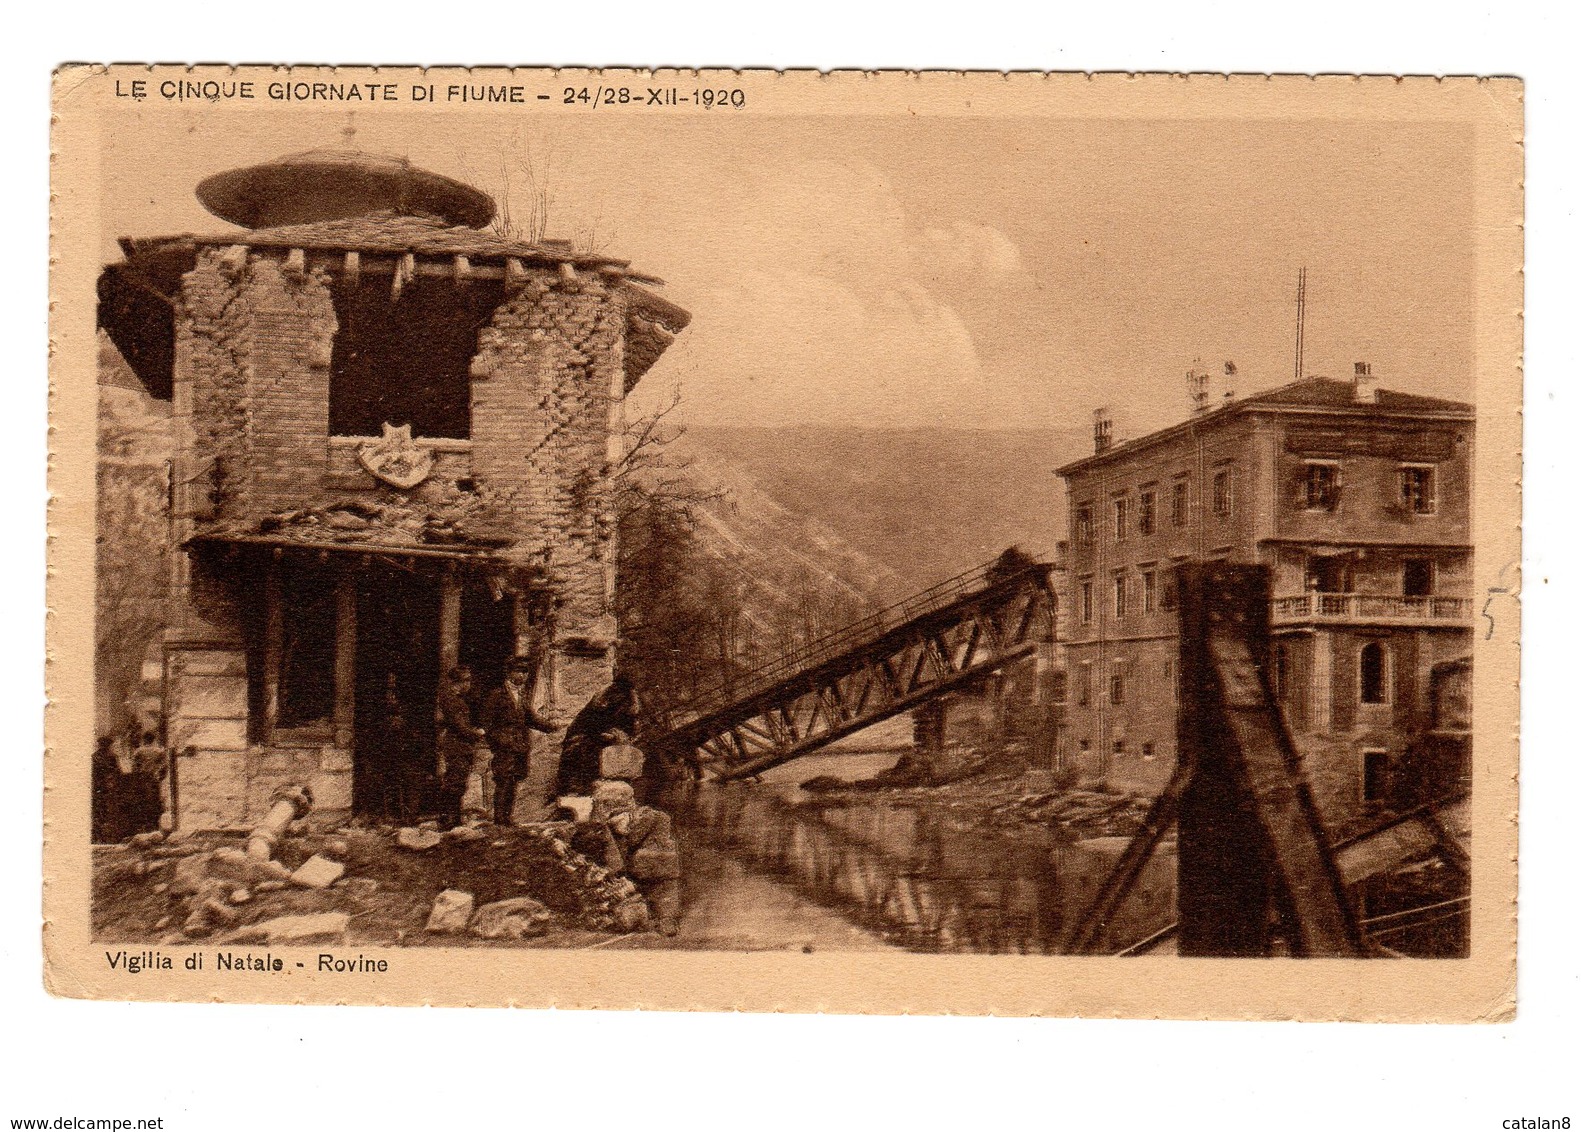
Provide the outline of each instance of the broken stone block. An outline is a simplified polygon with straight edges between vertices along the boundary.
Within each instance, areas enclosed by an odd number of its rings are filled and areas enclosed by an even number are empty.
[[[335,838],[327,842],[321,850],[322,854],[338,861],[345,861],[351,853],[351,845],[349,840],[345,838]]]
[[[327,888],[342,876],[346,868],[344,864],[321,855],[315,854],[300,866],[290,877],[292,883],[307,888]]]
[[[350,915],[343,912],[324,912],[312,914],[282,916],[245,926],[233,933],[232,938],[237,942],[256,942],[271,943],[300,942],[319,939],[331,941],[343,936],[349,924]]]
[[[234,882],[241,886],[255,886],[263,881],[272,880],[286,881],[290,879],[292,872],[278,861],[257,858],[236,847],[223,847],[212,852],[209,870],[212,874]]]
[[[649,924],[649,910],[645,901],[639,896],[633,896],[624,900],[612,910],[616,928],[623,932],[647,931]]]
[[[480,938],[517,940],[544,933],[552,914],[547,907],[531,897],[518,897],[494,902],[479,908],[470,925],[470,933]]]
[[[337,887],[355,899],[366,900],[377,892],[379,888],[379,882],[371,878],[361,877],[348,877],[338,882]]]
[[[427,851],[440,844],[443,836],[435,829],[426,829],[406,827],[397,831],[396,844],[401,848],[413,851]]]
[[[196,854],[180,859],[174,869],[170,884],[172,892],[178,895],[187,895],[197,892],[208,876],[209,854]]]
[[[472,916],[475,900],[473,893],[450,889],[440,892],[434,902],[425,928],[429,933],[452,934],[465,931]]]
[[[255,891],[260,893],[279,891],[289,886],[286,881],[278,880],[267,880],[257,883],[254,887]]]
[[[488,835],[479,828],[471,826],[457,826],[446,832],[443,836],[454,843],[461,844],[473,843],[487,839]]]
[[[165,839],[164,833],[158,830],[135,834],[129,838],[129,844],[138,847],[143,847],[157,845]]]
[[[253,898],[252,894],[247,888],[235,888],[229,895],[228,899],[231,904],[244,904],[250,902]]]

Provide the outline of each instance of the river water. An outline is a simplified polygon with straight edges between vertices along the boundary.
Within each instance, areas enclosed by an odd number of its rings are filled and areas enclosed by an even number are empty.
[[[686,864],[685,905],[678,946],[743,948],[866,949],[888,946],[930,952],[1056,954],[1066,934],[1086,910],[1128,840],[1122,837],[1072,842],[1053,830],[986,831],[965,826],[943,801],[885,799],[883,794],[830,796],[802,791],[798,783],[826,773],[857,779],[893,763],[896,753],[805,758],[755,784],[703,784],[665,800],[674,814]],[[1174,921],[1174,849],[1165,842],[1103,934],[1101,951],[1120,951]]]

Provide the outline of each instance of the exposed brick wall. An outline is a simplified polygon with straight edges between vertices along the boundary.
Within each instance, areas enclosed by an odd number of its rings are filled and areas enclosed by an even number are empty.
[[[472,369],[472,437],[441,452],[430,480],[407,494],[380,483],[358,466],[354,447],[330,443],[328,408],[336,318],[328,271],[293,264],[283,252],[231,248],[203,250],[185,281],[177,319],[178,414],[186,405],[178,470],[188,484],[176,521],[178,539],[214,525],[243,530],[265,516],[354,500],[373,501],[402,495],[443,506],[469,476],[518,540],[508,553],[525,564],[546,567],[556,590],[556,636],[581,645],[549,659],[554,709],[566,720],[611,677],[612,656],[588,651],[587,644],[612,637],[613,535],[610,440],[623,390],[627,300],[621,288],[597,275],[569,276],[547,269],[529,269],[525,285],[504,299],[481,334]],[[275,787],[298,781],[312,785],[322,807],[350,805],[351,754],[329,747],[249,746],[246,741],[247,685],[238,594],[183,556],[176,588],[190,615],[200,605],[204,641],[234,643],[223,674],[193,675],[172,652],[168,706],[174,744],[194,752],[183,759],[183,825],[242,826],[263,812]]]
[[[480,336],[480,348],[473,367],[473,469],[482,486],[506,499],[519,516],[522,558],[544,556],[561,590],[558,624],[563,634],[583,631],[609,616],[613,529],[607,450],[613,395],[623,379],[624,297],[597,277],[579,277],[570,283],[551,271],[533,271],[519,293],[503,302]]]
[[[247,502],[252,515],[303,507],[304,485],[322,488],[327,465],[329,376],[336,319],[328,276],[323,271],[292,273],[276,258],[254,253],[242,297],[251,313],[252,325],[248,450],[249,489]]]

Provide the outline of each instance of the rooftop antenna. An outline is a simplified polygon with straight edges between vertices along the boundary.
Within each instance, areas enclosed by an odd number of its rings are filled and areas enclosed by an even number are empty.
[[[1299,268],[1296,304],[1295,372],[1295,380],[1302,380],[1304,369],[1304,322],[1306,303],[1306,266]]]

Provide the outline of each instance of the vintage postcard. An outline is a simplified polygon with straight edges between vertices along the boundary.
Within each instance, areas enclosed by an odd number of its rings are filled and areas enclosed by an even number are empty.
[[[172,67],[69,66],[56,73],[52,141],[52,484],[43,958],[53,993],[99,999],[1451,1021],[1513,1017],[1519,656],[1523,104],[1518,80],[1336,77]]]

